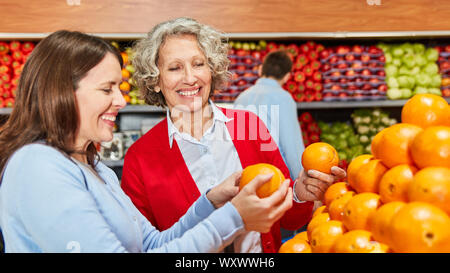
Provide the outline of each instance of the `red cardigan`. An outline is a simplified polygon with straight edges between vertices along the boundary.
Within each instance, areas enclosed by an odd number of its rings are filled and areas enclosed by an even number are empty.
[[[159,230],[164,230],[169,228],[183,216],[191,205],[199,198],[200,193],[185,163],[175,139],[171,149],[169,143],[167,119],[164,119],[139,139],[129,148],[125,157],[121,184],[123,189],[143,215]],[[248,111],[225,109],[221,108],[227,117],[233,119],[226,124],[240,159],[243,168],[250,165],[260,163],[269,163],[278,167],[286,177],[290,177],[288,169],[283,160],[276,144],[270,136],[269,131],[261,120],[254,114]],[[311,218],[313,202],[298,203],[294,202],[293,207],[277,222],[273,225],[270,232],[261,234],[262,247],[265,253],[277,252],[281,244],[281,236],[280,227],[291,230],[298,229],[307,223]]]

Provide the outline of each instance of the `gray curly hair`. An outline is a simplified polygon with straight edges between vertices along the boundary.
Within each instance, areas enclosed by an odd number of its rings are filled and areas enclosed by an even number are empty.
[[[140,91],[141,95],[147,104],[159,106],[167,106],[165,98],[161,92],[156,93],[154,88],[158,85],[160,77],[160,72],[157,65],[159,56],[159,50],[169,36],[186,35],[194,35],[197,39],[200,48],[206,57],[207,61],[212,73],[212,82],[210,96],[212,96],[214,90],[224,88],[230,78],[228,52],[228,46],[227,39],[223,34],[209,26],[200,23],[193,19],[184,17],[163,22],[157,25],[148,33],[147,37],[136,42],[133,47],[132,63],[135,68],[135,72],[133,78]]]

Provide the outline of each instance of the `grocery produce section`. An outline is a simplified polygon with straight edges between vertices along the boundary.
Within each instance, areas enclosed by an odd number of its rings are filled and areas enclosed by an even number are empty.
[[[348,166],[346,181],[335,183],[328,188],[324,196],[323,205],[315,211],[305,231],[298,234],[284,243],[279,250],[283,253],[328,253],[332,252],[343,253],[379,253],[450,252],[449,212],[450,204],[450,109],[448,103],[442,97],[432,94],[417,94],[407,101],[401,112],[401,119],[398,123],[390,122],[388,118],[376,109],[371,113],[354,113],[353,120],[369,123],[369,119],[379,118],[381,122],[385,119],[385,124],[390,124],[375,134],[370,143],[370,150],[354,158]],[[313,162],[320,167],[328,162]],[[370,131],[370,126],[365,126],[363,132]],[[305,166],[303,158],[301,163]]]
[[[231,79],[228,87],[224,91],[214,93],[213,100],[219,103],[231,103],[243,91],[255,83],[258,78],[258,70],[266,54],[275,50],[286,50],[293,60],[292,77],[284,86],[298,104],[299,118],[305,145],[320,141],[329,143],[336,147],[340,155],[342,167],[346,167],[352,159],[370,150],[370,143],[376,133],[385,127],[397,122],[399,117],[398,110],[411,95],[422,93],[431,93],[450,98],[450,46],[438,46],[428,47],[423,43],[415,42],[395,43],[379,42],[373,43],[335,44],[325,41],[271,41],[265,40],[245,41],[229,39],[230,48],[229,52]],[[14,105],[15,94],[20,74],[27,57],[39,41],[0,41],[0,118],[4,121]],[[148,115],[158,119],[165,113],[163,109],[147,105],[139,96],[139,91],[133,81],[134,68],[131,62],[132,50],[129,42],[110,41],[120,51],[124,62],[122,70],[123,81],[119,86],[128,105],[121,112],[121,116]],[[122,159],[125,151],[144,132],[141,126],[125,129],[118,125],[115,142],[104,145],[101,155],[110,166],[120,168],[123,163]],[[310,124],[308,120],[316,119],[316,123]]]

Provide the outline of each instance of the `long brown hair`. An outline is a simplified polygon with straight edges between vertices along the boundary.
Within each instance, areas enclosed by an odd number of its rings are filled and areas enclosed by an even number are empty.
[[[53,33],[38,43],[25,64],[19,80],[16,99],[14,108],[6,124],[0,128],[0,171],[4,168],[9,157],[17,150],[25,145],[42,139],[49,145],[69,154],[76,152],[73,147],[80,123],[78,106],[75,97],[75,93],[79,82],[87,73],[91,69],[99,63],[108,52],[113,53],[122,66],[123,62],[118,50],[102,39],[79,32],[62,30]],[[85,152],[90,166],[95,167],[97,152],[92,142]]]

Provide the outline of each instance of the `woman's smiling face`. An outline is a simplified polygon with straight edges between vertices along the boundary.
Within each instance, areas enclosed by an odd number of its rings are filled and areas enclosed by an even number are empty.
[[[158,67],[160,71],[159,87],[165,98],[167,104],[170,110],[175,108],[184,112],[195,112],[199,110],[208,103],[208,99],[211,91],[212,75],[205,55],[199,47],[196,37],[192,35],[182,35],[178,36],[169,36],[161,47],[159,51]]]
[[[87,143],[94,142],[104,142],[111,141],[113,137],[113,131],[115,120],[119,110],[124,107],[126,103],[119,88],[119,85],[122,79],[120,63],[112,53],[107,53],[103,60],[90,70],[85,77],[80,80],[78,87],[75,93],[76,99],[78,105],[80,118],[80,123],[75,145],[79,149],[85,148]]]

